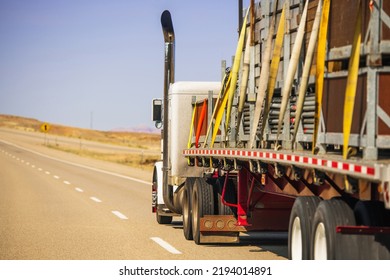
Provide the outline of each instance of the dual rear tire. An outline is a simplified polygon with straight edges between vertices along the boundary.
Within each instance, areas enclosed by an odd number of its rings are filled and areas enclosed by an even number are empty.
[[[186,180],[183,198],[183,231],[184,237],[188,240],[193,240],[197,244],[201,244],[200,219],[207,215],[233,215],[234,211],[228,206],[224,205],[221,201],[221,195],[224,182],[224,178],[217,179],[211,184],[203,178],[187,178]],[[235,203],[236,198],[235,198],[233,181],[228,181],[228,187],[226,193],[226,198],[228,202]]]
[[[214,215],[214,193],[213,186],[207,183],[205,179],[201,178],[187,178],[185,184],[183,193],[182,204],[183,226],[183,233],[186,240],[194,240],[195,244],[200,244],[200,219],[206,215]],[[157,213],[156,214],[156,219],[159,224],[170,224],[172,221],[172,216],[163,216]]]
[[[205,179],[201,178],[187,178],[183,198],[183,229],[184,237],[188,240],[194,240],[195,244],[200,244],[200,219],[206,215],[210,215],[214,214],[214,199],[213,186],[207,183]]]
[[[355,226],[356,224],[353,211],[345,201],[335,198],[330,200],[322,201],[318,206],[314,216],[311,239],[312,248],[311,249],[311,259],[320,260],[352,259],[354,259],[359,255],[356,236],[339,234],[335,231],[337,226]]]
[[[336,233],[336,227],[340,225],[356,225],[353,211],[348,204],[341,199],[337,198],[322,201],[319,197],[312,197],[298,197],[293,206],[290,217],[289,230],[288,255],[290,259],[326,259],[330,260],[337,259],[352,259],[359,255],[357,251],[357,242],[354,236],[340,234]]]
[[[183,200],[183,233],[186,240],[193,240],[192,221],[192,202],[191,198],[193,186],[195,181],[195,178],[187,178],[186,181],[184,189]]]
[[[214,215],[214,199],[213,186],[207,183],[205,179],[201,178],[197,178],[194,183],[192,191],[192,198],[191,196],[192,202],[192,235],[194,242],[198,245],[201,243],[200,238],[201,240],[200,225],[200,219],[206,215]]]
[[[313,218],[318,205],[322,200],[318,197],[314,196],[298,197],[294,204],[290,215],[289,230],[288,251],[288,255],[289,259],[297,260],[306,260],[310,259],[310,243],[312,224]]]

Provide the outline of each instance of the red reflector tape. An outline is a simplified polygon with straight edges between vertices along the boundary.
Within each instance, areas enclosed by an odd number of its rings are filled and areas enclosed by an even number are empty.
[[[373,176],[377,176],[375,167],[369,166],[356,165],[352,163],[322,159],[313,157],[309,157],[296,155],[279,153],[256,151],[241,150],[221,149],[203,149],[201,150],[191,149],[189,150],[184,150],[182,155],[205,156],[218,155],[222,156],[237,157],[247,157],[252,158],[255,160],[268,160],[289,161],[314,166],[325,167],[333,169],[341,170],[345,172],[353,172],[363,174],[361,175]]]

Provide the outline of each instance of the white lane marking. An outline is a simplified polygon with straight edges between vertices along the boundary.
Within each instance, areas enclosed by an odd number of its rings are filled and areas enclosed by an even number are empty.
[[[30,163],[28,162],[26,162],[26,165],[30,165]]]
[[[59,179],[60,177],[56,175],[52,176],[56,179]]]
[[[85,191],[80,188],[75,188],[76,191],[80,192],[84,192]]]
[[[35,168],[35,165],[31,165],[31,168]]]
[[[110,211],[119,218],[123,220],[127,220],[129,218],[125,216],[125,215],[118,211]]]
[[[90,199],[98,203],[103,202],[101,200],[95,197],[90,197]]]
[[[50,172],[49,171],[45,171],[45,174],[50,175]]]
[[[68,181],[63,181],[64,184],[68,185],[72,184]]]
[[[24,160],[21,160],[22,163],[24,163]]]
[[[38,171],[42,171],[42,168],[38,168]]]
[[[60,162],[78,167],[79,167],[101,173],[114,176],[125,179],[134,181],[140,183],[145,184],[150,186],[151,182],[142,180],[135,178],[127,176],[112,172],[99,169],[71,162],[65,160],[61,160],[41,153],[28,149],[4,140],[0,140],[0,142],[2,142],[8,145],[13,146],[22,150],[24,150],[43,157]]]
[[[167,242],[162,239],[158,237],[152,237],[149,239],[151,239],[163,248],[169,252],[173,254],[183,254]]]

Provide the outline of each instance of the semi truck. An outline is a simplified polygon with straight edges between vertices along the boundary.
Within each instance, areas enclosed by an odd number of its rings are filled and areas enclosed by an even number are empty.
[[[163,98],[153,100],[153,120],[161,130],[162,158],[154,165],[152,191],[152,209],[159,224],[170,224],[175,216],[182,216],[184,238],[199,244],[211,244],[236,243],[240,241],[240,233],[253,231],[288,232],[288,259],[390,259],[390,5],[390,1],[380,0],[252,0],[246,9],[239,0],[239,33],[236,51],[230,67],[223,61],[221,67],[221,80],[214,82],[195,82],[175,81],[174,72],[175,35],[170,11],[164,11],[161,16],[165,47],[164,86]]]

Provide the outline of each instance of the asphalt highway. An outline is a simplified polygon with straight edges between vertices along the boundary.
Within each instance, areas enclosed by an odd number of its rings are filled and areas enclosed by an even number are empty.
[[[39,260],[44,259],[75,260],[230,260],[285,259],[287,254],[287,234],[261,234],[243,235],[240,244],[232,245],[197,245],[193,242],[184,240],[181,218],[175,218],[173,225],[158,225],[151,210],[151,172],[131,169],[123,166],[79,157],[45,147],[38,140],[34,145],[29,138],[42,136],[31,133],[16,133],[0,130],[0,260]]]

